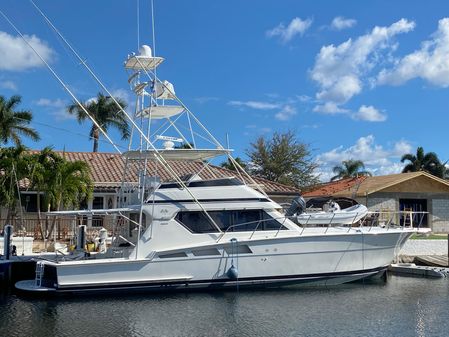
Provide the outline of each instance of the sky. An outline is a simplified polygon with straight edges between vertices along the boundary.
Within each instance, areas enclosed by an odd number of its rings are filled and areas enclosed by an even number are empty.
[[[158,69],[158,76],[173,83],[176,93],[218,140],[225,144],[227,135],[235,156],[245,159],[251,142],[260,136],[269,137],[275,132],[293,131],[301,142],[309,144],[313,158],[319,165],[317,172],[324,182],[332,176],[332,167],[348,159],[362,160],[374,175],[399,173],[403,167],[400,158],[404,153],[415,153],[419,145],[427,152],[434,151],[443,162],[449,160],[448,133],[449,119],[449,2],[445,0],[422,1],[404,0],[349,1],[249,0],[208,1],[154,0],[156,45],[152,45],[151,0],[86,0],[68,1],[34,0],[37,4],[89,65],[111,92],[133,104],[123,64],[128,54],[138,51],[138,45],[145,44],[152,46],[156,55],[164,57],[165,61]],[[65,109],[72,99],[4,18],[0,16],[0,96],[20,95],[23,99],[19,109],[32,110],[34,118],[32,125],[42,135],[40,142],[24,141],[29,148],[38,149],[51,145],[57,150],[91,151],[92,145],[88,137],[90,123],[80,125]],[[48,26],[28,0],[1,0],[0,8],[27,38],[80,100],[86,101],[102,90],[75,57]],[[113,147],[106,142],[100,142],[100,151],[114,152]],[[113,130],[110,136],[121,145],[127,146]]]

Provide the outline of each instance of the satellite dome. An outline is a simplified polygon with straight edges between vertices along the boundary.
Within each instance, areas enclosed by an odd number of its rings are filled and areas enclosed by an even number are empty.
[[[151,58],[152,56],[152,52],[151,48],[147,45],[142,45],[139,50],[139,55]]]

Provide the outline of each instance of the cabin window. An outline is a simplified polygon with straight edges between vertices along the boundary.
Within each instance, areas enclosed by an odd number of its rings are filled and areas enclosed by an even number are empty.
[[[176,220],[188,228],[191,232],[196,233],[204,233],[217,232],[217,230],[209,220],[206,215],[202,212],[179,212],[176,217]]]
[[[129,237],[138,237],[137,229],[138,225],[137,224],[139,223],[140,213],[136,212],[137,213],[130,213],[129,215],[129,219],[132,221],[129,221]],[[146,227],[146,216],[144,212],[142,214],[142,222],[141,224],[143,231]]]
[[[255,231],[253,230],[262,231],[284,229],[288,229],[262,210],[225,210],[223,211],[208,211],[209,216],[214,220],[216,224],[221,230],[230,232]],[[182,211],[177,214],[175,219],[190,231],[194,233],[209,233],[218,232],[217,228],[212,223],[202,211]]]

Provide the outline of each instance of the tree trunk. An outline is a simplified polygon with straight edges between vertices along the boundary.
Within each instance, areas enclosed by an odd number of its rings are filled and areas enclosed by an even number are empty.
[[[56,219],[57,221],[58,216],[53,216],[53,218],[50,229],[47,236],[47,239],[50,239],[56,224]],[[56,211],[59,211],[61,206],[61,202],[59,202],[57,203],[57,207]]]
[[[93,131],[93,142],[94,140],[93,147],[93,152],[98,152],[98,148],[99,134],[99,130],[96,126]]]
[[[42,240],[44,239],[44,235],[42,225],[41,217],[41,213],[40,206],[41,208],[40,197],[40,190],[38,190],[37,193],[37,203],[38,221],[38,226],[39,230]]]

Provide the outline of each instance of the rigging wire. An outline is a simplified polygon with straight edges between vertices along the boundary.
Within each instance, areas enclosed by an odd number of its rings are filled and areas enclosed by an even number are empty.
[[[78,105],[86,114],[100,131],[110,142],[114,147],[120,154],[122,153],[112,140],[98,123],[90,114],[87,110],[72,92],[61,78],[57,74],[49,64],[45,60],[41,55],[33,46],[24,36],[21,32],[4,13],[4,12],[0,10],[0,14],[12,27],[16,32],[22,39],[34,52],[45,65],[47,68],[67,92]],[[30,0],[32,4],[36,6],[32,0]]]
[[[137,0],[137,21],[137,49],[140,48],[140,2],[141,1]]]
[[[55,125],[48,124],[41,122],[33,121],[32,124],[40,125],[52,129],[61,131],[70,134],[84,138],[89,138],[89,140],[93,140],[94,138],[93,136],[86,134],[75,132],[68,129],[63,128],[54,126]],[[98,143],[99,142],[107,144],[110,144],[110,142],[106,140],[102,139],[98,139]],[[127,147],[116,143],[117,147],[121,148],[126,151]],[[25,121],[29,121],[18,117],[13,118],[18,120]]]

